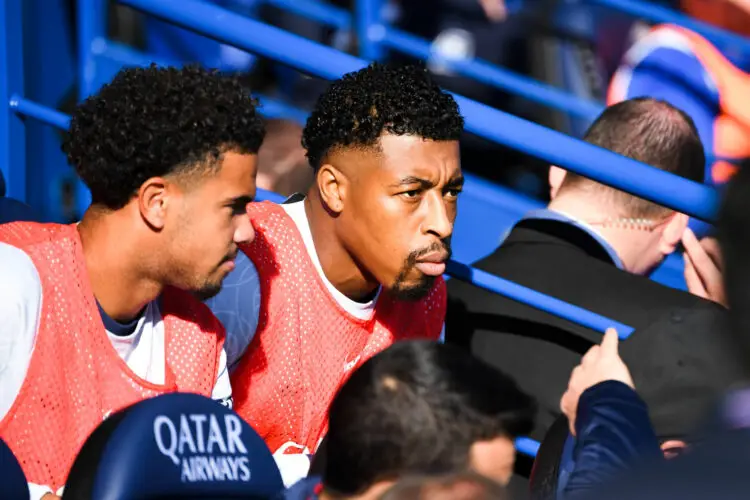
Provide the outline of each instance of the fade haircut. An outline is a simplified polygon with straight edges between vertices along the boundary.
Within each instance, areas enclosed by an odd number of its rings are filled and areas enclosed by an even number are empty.
[[[328,153],[340,147],[364,148],[376,146],[382,134],[411,135],[437,141],[458,141],[461,135],[464,123],[454,98],[437,85],[424,67],[414,65],[379,64],[375,63],[366,68],[346,75],[339,80],[333,82],[320,97],[304,128],[302,142],[310,165],[317,171]]]
[[[392,480],[405,475],[442,474],[469,469],[472,444],[501,437],[512,439],[531,431],[536,406],[531,398],[520,390],[512,379],[458,347],[429,341],[405,341],[397,343],[370,359],[355,371],[335,396],[330,408],[323,480],[326,490],[336,498],[360,494],[378,482]]]
[[[651,98],[641,97],[620,102],[605,109],[585,133],[584,140],[592,144],[693,181],[704,182],[705,153],[693,120],[684,112],[666,102]],[[568,171],[559,192],[573,188],[594,189],[599,193],[610,197],[615,205],[624,208],[624,216],[636,218],[652,218],[664,216],[671,210],[654,203],[613,188],[603,185],[572,172]],[[610,165],[600,165],[599,168],[615,168]]]

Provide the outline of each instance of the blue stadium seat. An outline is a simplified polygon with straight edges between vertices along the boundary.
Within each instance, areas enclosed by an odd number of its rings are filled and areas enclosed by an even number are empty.
[[[21,466],[11,450],[4,441],[0,440],[0,489],[2,498],[12,498],[14,499],[29,498],[30,495],[26,478]]]
[[[29,206],[17,200],[5,197],[6,191],[6,187],[4,177],[0,170],[0,224],[17,221],[40,221],[37,213]]]
[[[12,198],[0,197],[0,224],[18,221],[41,221],[37,213],[29,206]]]
[[[83,446],[70,471],[63,495],[64,500],[91,500],[95,499],[126,500],[139,498],[160,499],[172,498],[255,499],[268,498],[283,490],[282,479],[272,455],[259,435],[233,412],[216,402],[198,395],[174,393],[143,401],[109,416],[92,434]]]

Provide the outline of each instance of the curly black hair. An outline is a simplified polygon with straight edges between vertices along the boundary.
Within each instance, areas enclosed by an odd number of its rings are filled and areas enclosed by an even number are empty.
[[[257,103],[237,78],[193,65],[180,68],[154,66],[123,69],[95,95],[88,98],[75,109],[63,146],[69,162],[91,191],[92,202],[115,210],[125,206],[144,181],[151,177],[187,173],[197,168],[216,168],[220,154],[229,150],[245,154],[258,153],[265,134],[264,124],[256,110]]]
[[[399,135],[413,135],[432,140],[459,140],[464,123],[456,102],[452,96],[438,87],[424,67],[417,65],[400,65],[375,63],[359,71],[347,74],[343,78],[332,83],[320,97],[304,129],[302,143],[307,152],[307,157],[313,169],[318,169],[327,153],[334,148],[344,146],[374,146],[384,132]]]

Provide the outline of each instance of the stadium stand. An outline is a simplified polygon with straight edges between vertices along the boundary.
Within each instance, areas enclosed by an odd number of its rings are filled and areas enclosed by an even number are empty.
[[[60,218],[46,198],[60,198],[52,181],[69,174],[57,166],[54,153],[41,153],[35,149],[51,149],[49,131],[41,132],[34,120],[65,130],[68,116],[56,109],[60,100],[49,97],[57,91],[43,90],[46,75],[27,59],[35,55],[58,66],[68,63],[64,71],[77,85],[77,99],[90,94],[124,65],[182,64],[162,54],[148,54],[109,38],[105,25],[110,5],[106,0],[77,0],[74,29],[63,35],[31,10],[47,6],[40,1],[6,0],[0,8],[0,179],[7,197],[0,197],[0,223],[15,220],[41,220],[31,207],[41,206],[46,219]],[[431,57],[430,43],[391,27],[382,15],[382,1],[361,0],[355,15],[317,1],[271,2],[337,29],[358,31],[361,59],[281,30],[209,1],[121,0],[118,4],[224,44],[271,59],[327,80],[365,66],[369,61],[392,49],[419,58]],[[711,223],[719,198],[714,190],[589,145],[557,132],[459,96],[458,100],[469,132]],[[455,261],[450,264],[448,274],[603,332],[613,321],[471,268],[469,264],[488,254],[522,213],[543,206],[541,202],[467,173],[466,189],[455,231]],[[139,439],[124,437],[161,412],[175,416],[181,407],[186,412],[223,412],[187,396],[168,396],[159,400],[149,401],[111,417],[92,437],[77,461],[64,498],[98,498],[99,489],[140,487],[137,495],[189,494],[177,477],[159,473],[170,463],[151,442],[150,452],[161,465],[146,468],[152,476],[135,480],[122,460],[129,452],[134,467],[150,463],[136,452]],[[590,119],[602,105],[480,61],[445,61],[455,71],[580,119]],[[746,39],[695,22],[669,10],[632,0],[591,0],[587,3],[658,22],[672,22],[697,31],[718,44],[750,48]],[[653,276],[653,280],[684,289],[681,257],[673,256]],[[265,115],[302,121],[306,113],[270,97],[263,100]],[[258,491],[264,495],[277,486],[270,463]],[[517,442],[518,451],[534,457],[540,444],[524,439]],[[553,459],[549,469],[540,462],[535,477],[555,475],[557,466]],[[79,184],[76,189],[78,210],[89,204],[85,188]],[[259,200],[281,201],[281,196],[259,190]],[[205,494],[233,495],[228,482],[224,490],[205,489]],[[63,40],[71,41],[75,33],[77,62]],[[632,329],[625,325],[615,325],[624,340]],[[47,13],[63,15],[58,6],[49,6]],[[42,165],[32,164],[35,158],[53,159]],[[25,27],[42,28],[28,35]],[[108,498],[130,498],[124,492]]]

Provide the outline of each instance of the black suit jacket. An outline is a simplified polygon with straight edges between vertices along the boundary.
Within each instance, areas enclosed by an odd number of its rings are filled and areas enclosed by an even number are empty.
[[[620,344],[620,353],[630,369],[639,393],[647,403],[657,432],[662,437],[682,436],[695,426],[723,391],[742,377],[726,324],[726,310],[714,303],[618,269],[600,243],[584,230],[565,222],[529,218],[518,223],[500,247],[491,255],[476,264],[478,268],[634,327],[634,333]],[[512,376],[522,388],[535,397],[540,405],[533,437],[540,440],[560,412],[559,403],[573,369],[590,346],[601,341],[602,334],[454,279],[448,282],[449,302],[446,321],[446,341],[466,346],[474,354]]]

